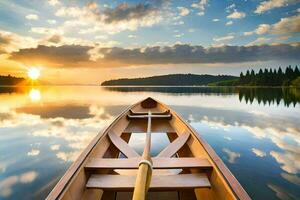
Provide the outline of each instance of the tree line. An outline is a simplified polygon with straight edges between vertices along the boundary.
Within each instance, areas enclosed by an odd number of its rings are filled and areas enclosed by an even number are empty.
[[[9,75],[7,76],[0,76],[0,85],[16,85],[21,83],[25,81],[25,79],[24,78],[20,78]]]
[[[135,78],[127,79],[129,78],[111,80],[105,81],[100,84],[103,86],[118,86],[116,85],[130,86],[134,85],[135,86],[194,86],[207,85],[214,82],[221,81],[225,81],[239,78],[235,76],[225,75],[216,75],[218,76],[203,74],[204,75],[190,74],[169,74],[167,75],[155,76],[140,78]]]
[[[256,86],[288,86],[292,85],[299,86],[300,80],[300,72],[297,65],[296,67],[295,65],[294,69],[290,66],[289,66],[283,71],[279,66],[278,70],[274,69],[260,69],[256,74],[253,69],[250,72],[248,69],[244,75],[242,71],[240,74],[240,77],[237,84],[239,85]]]

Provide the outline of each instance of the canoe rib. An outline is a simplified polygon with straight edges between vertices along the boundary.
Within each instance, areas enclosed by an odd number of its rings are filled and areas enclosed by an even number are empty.
[[[108,135],[112,143],[128,158],[139,157],[141,157],[138,153],[129,146],[128,143],[127,143],[118,136],[112,131],[108,133]]]
[[[187,141],[190,135],[189,133],[186,133],[182,134],[177,138],[163,150],[156,156],[158,157],[171,157],[179,151],[182,147]]]
[[[188,158],[154,158],[152,159],[153,163],[153,168],[156,169],[167,169],[188,168],[192,168],[211,169],[212,165],[210,163],[207,159],[195,158],[190,158],[186,157]],[[140,158],[120,159],[104,158],[98,159],[100,158],[96,158],[89,160],[85,167],[85,169],[137,169],[139,163],[141,159]]]
[[[150,187],[149,190],[181,190],[185,189],[204,188],[210,188],[211,186],[206,174],[181,174],[177,175],[152,176]],[[119,190],[117,191],[126,190],[133,190],[135,183],[136,176],[122,175],[106,175],[92,174],[87,183],[86,187],[90,189],[92,188],[96,189],[113,190]]]

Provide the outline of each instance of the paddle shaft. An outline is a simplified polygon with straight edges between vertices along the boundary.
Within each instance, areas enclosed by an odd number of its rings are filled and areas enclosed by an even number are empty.
[[[152,162],[150,153],[151,147],[151,113],[149,110],[148,115],[148,123],[146,137],[145,145],[142,157],[145,162],[141,162],[139,166],[133,196],[133,200],[144,200],[146,196],[150,183],[152,174]]]

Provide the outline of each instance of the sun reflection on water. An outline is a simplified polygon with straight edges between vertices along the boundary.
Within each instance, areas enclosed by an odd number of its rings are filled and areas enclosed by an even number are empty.
[[[36,102],[40,101],[41,99],[41,93],[39,89],[34,88],[32,89],[31,89],[29,93],[29,98],[30,96],[31,101]]]

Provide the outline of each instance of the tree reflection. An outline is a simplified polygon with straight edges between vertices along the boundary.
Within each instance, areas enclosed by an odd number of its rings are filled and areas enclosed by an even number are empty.
[[[283,101],[284,105],[288,107],[293,105],[295,107],[298,102],[299,104],[300,100],[300,89],[296,88],[239,88],[239,100],[241,101],[245,100],[246,103],[248,103],[252,104],[255,100],[260,104],[267,105],[265,104],[272,105],[274,104],[279,105]]]
[[[248,87],[105,87],[105,89],[109,91],[128,92],[148,92],[167,93],[175,95],[196,95],[200,94],[221,96],[237,94],[240,101],[246,100],[244,102],[252,104],[256,100],[260,104],[267,105],[279,105],[282,101],[286,107],[293,106],[295,107],[297,103],[300,103],[300,88],[274,88],[268,87],[270,88]]]

